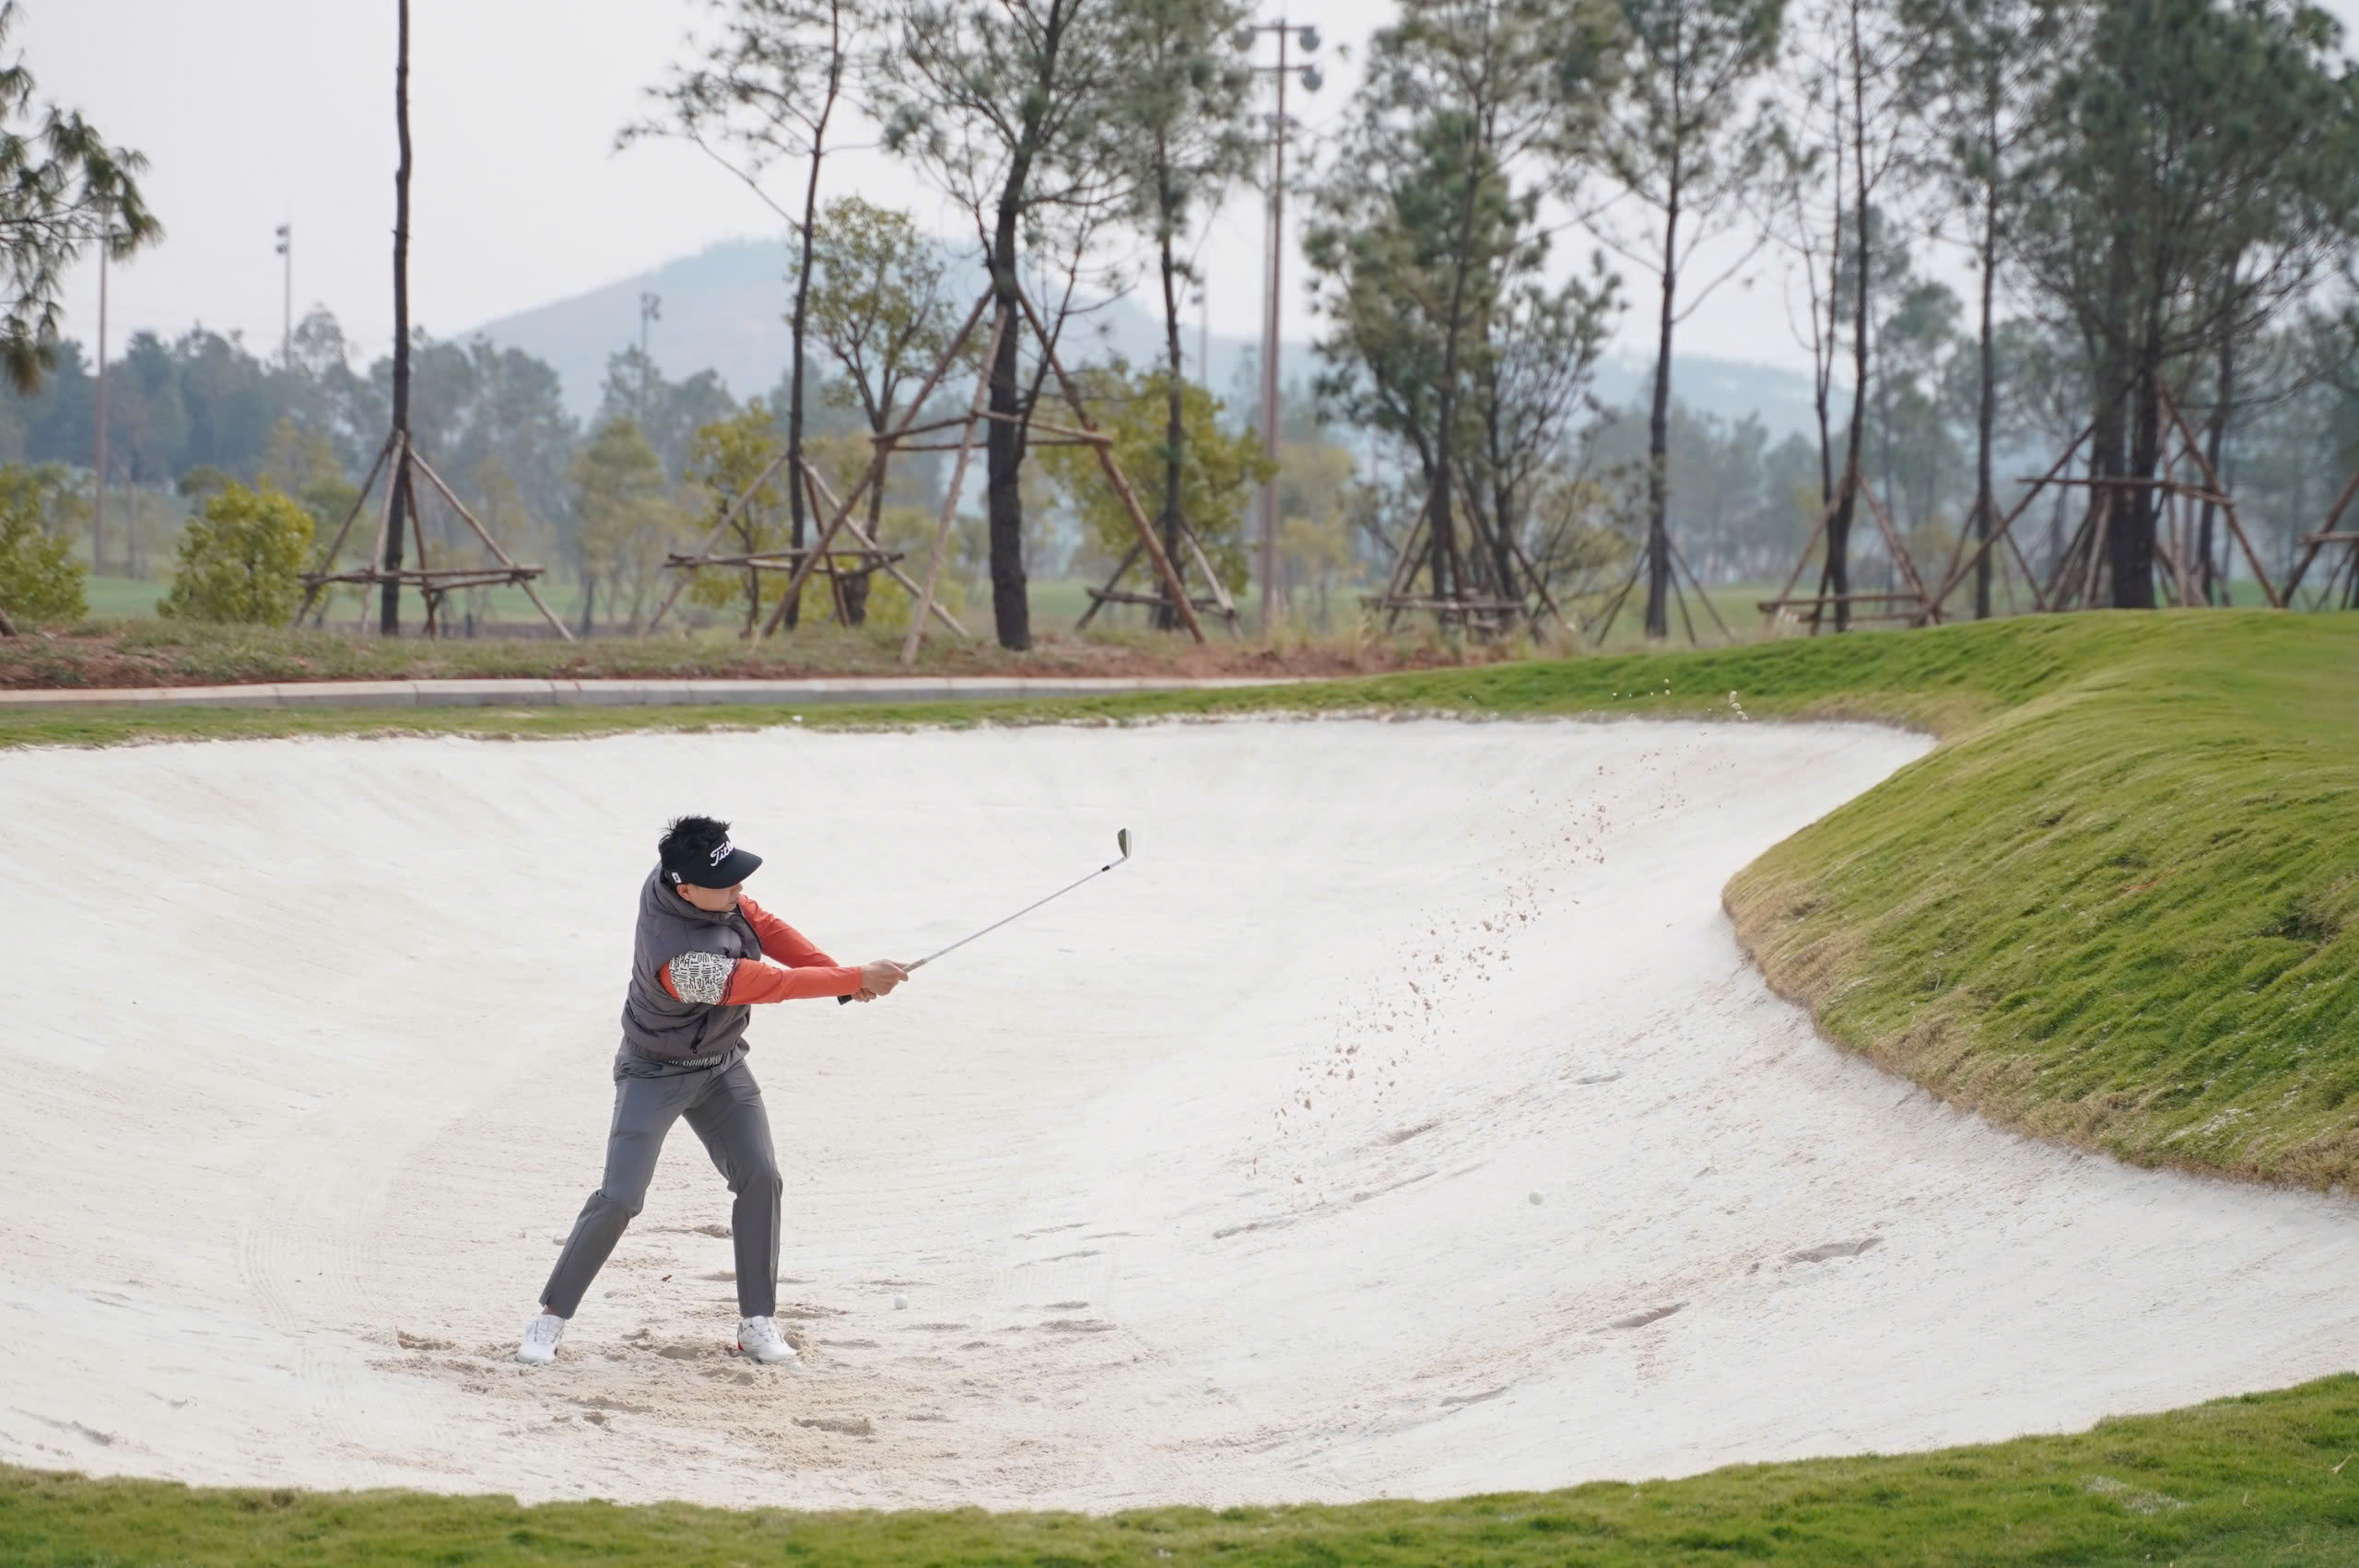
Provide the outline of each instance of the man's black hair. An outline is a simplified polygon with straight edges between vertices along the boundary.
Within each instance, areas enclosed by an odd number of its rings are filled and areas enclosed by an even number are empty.
[[[728,839],[731,824],[704,815],[684,815],[672,820],[659,842],[659,856],[665,871],[676,876],[711,864],[712,851]]]

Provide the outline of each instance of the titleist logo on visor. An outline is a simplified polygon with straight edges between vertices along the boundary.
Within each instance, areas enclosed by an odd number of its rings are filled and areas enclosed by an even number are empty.
[[[734,843],[724,839],[710,851],[710,864],[716,868],[726,859],[734,852]]]

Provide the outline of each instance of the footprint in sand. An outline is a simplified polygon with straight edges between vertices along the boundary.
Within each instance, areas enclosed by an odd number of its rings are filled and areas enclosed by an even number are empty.
[[[1871,1235],[1858,1240],[1831,1242],[1815,1246],[1788,1253],[1787,1258],[1789,1262],[1814,1264],[1840,1258],[1859,1256],[1883,1244],[1880,1236]]]

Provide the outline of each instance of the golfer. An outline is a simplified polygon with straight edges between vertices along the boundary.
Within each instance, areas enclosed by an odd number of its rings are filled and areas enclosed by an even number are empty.
[[[672,821],[659,843],[659,862],[640,889],[632,970],[622,1015],[622,1042],[614,1065],[616,1093],[602,1184],[585,1202],[541,1295],[541,1311],[525,1330],[516,1359],[534,1365],[552,1363],[566,1325],[632,1218],[640,1213],[663,1141],[675,1120],[685,1116],[735,1196],[732,1212],[741,1353],[768,1364],[794,1358],[774,1319],[781,1214],[781,1185],[762,1095],[745,1060],[750,1004],[811,998],[881,998],[908,977],[900,965],[884,961],[844,966],[743,895],[743,883],[763,860],[730,842],[728,823],[698,815]]]

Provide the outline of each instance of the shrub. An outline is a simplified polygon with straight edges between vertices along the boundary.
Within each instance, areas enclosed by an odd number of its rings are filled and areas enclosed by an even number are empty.
[[[313,535],[313,519],[302,505],[266,484],[258,491],[232,482],[209,497],[201,513],[191,520],[180,541],[177,568],[170,592],[158,607],[165,617],[220,623],[282,624],[291,620],[299,601],[301,575]]]
[[[38,474],[21,465],[0,466],[0,610],[24,622],[78,621],[87,612],[84,585],[88,568],[71,558],[71,539],[64,535],[51,536],[43,529],[43,494]]]

